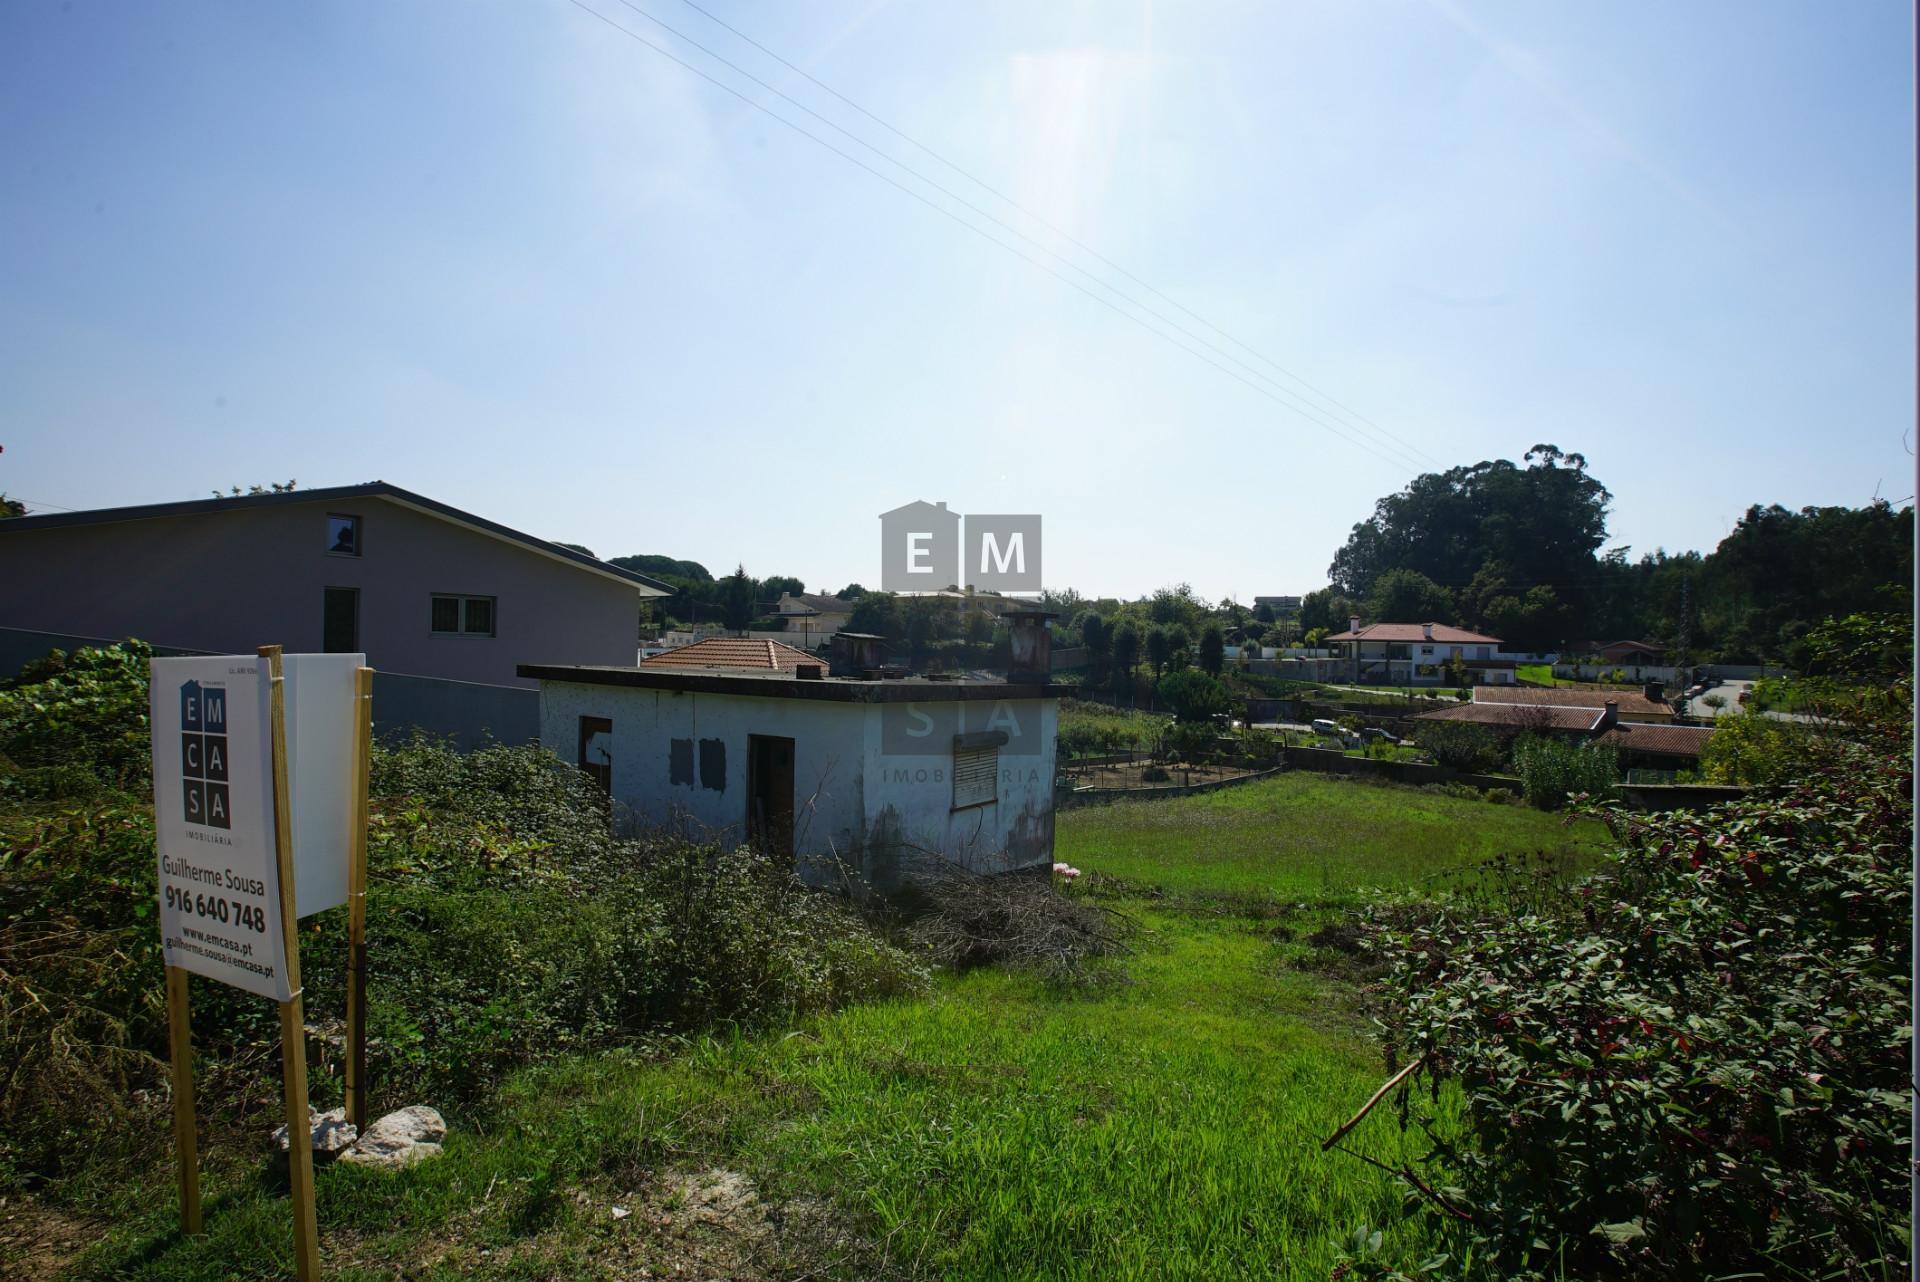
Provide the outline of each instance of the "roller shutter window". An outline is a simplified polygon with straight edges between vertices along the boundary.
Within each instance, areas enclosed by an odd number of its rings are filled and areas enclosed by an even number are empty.
[[[953,768],[954,787],[953,808],[958,809],[990,803],[997,800],[998,748],[993,746],[979,747],[956,747],[954,751]]]

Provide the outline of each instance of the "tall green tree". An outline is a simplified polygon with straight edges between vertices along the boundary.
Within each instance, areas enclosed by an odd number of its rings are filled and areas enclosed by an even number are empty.
[[[1222,629],[1216,624],[1208,624],[1201,632],[1198,647],[1198,667],[1210,677],[1218,677],[1224,665],[1224,642]]]
[[[745,632],[756,613],[754,581],[741,566],[723,582],[721,602],[723,621],[727,629],[734,632]]]
[[[1116,694],[1132,695],[1134,670],[1140,657],[1141,640],[1139,630],[1131,621],[1121,623],[1113,630],[1111,641],[1113,688]]]
[[[1453,597],[1448,590],[1417,570],[1396,569],[1385,572],[1375,583],[1367,601],[1364,613],[1373,620],[1387,622],[1434,622],[1452,624],[1456,618]]]
[[[1156,625],[1149,629],[1146,635],[1146,652],[1156,680],[1164,674],[1171,660],[1173,651],[1173,640],[1171,630],[1163,625]]]

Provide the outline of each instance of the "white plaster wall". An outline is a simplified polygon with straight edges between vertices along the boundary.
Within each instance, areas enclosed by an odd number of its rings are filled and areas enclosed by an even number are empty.
[[[748,738],[755,734],[789,737],[795,741],[795,845],[800,852],[848,849],[865,829],[861,780],[866,706],[832,701],[763,698],[544,681],[541,685],[541,742],[570,764],[577,762],[579,717],[602,716],[613,722],[612,797],[648,824],[679,829],[730,846],[744,838],[747,809]],[[726,745],[725,789],[708,788],[700,776],[699,742],[717,738]],[[670,781],[671,740],[678,738],[694,740],[694,778],[691,786]]]
[[[1057,700],[968,703],[967,729],[1014,723],[1033,752],[1002,750],[995,802],[954,811],[951,755],[904,756],[886,752],[885,717],[905,706],[668,691],[553,681],[541,682],[541,740],[565,762],[577,762],[579,717],[604,716],[613,722],[612,795],[638,820],[731,845],[745,836],[748,737],[757,733],[795,740],[795,848],[805,871],[825,877],[825,862],[836,857],[880,888],[888,888],[919,851],[934,852],[986,871],[1051,863]],[[699,771],[699,740],[716,738],[726,743],[726,787],[718,791],[704,786]],[[671,783],[670,742],[677,737],[695,741],[693,786]]]
[[[1053,787],[1058,726],[1058,701],[1031,699],[994,703],[982,701],[967,705],[966,729],[1005,728],[1010,722],[1036,751],[1017,752],[1012,742],[1001,750],[996,802],[956,811],[952,807],[952,756],[902,756],[885,752],[881,707],[875,707],[869,724],[865,768],[866,823],[869,834],[886,834],[906,843],[903,857],[909,861],[921,852],[936,852],[980,870],[1004,870],[1050,863],[1053,856]]]

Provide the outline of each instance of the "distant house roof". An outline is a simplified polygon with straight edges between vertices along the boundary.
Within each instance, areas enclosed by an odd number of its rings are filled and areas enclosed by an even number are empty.
[[[708,638],[652,656],[641,661],[641,666],[647,668],[716,669],[793,675],[800,664],[824,667],[826,662],[818,656],[777,641],[766,639],[721,636]]]
[[[1413,719],[1464,722],[1510,729],[1568,732],[1589,732],[1596,728],[1603,714],[1602,710],[1534,705],[1517,705],[1474,702],[1419,714]]]
[[[1712,727],[1679,726],[1660,724],[1620,722],[1600,736],[1597,741],[1614,747],[1620,751],[1662,756],[1697,759],[1714,732]]]
[[[855,608],[854,602],[823,594],[799,594],[787,593],[782,596],[778,604],[799,603],[805,610],[784,609],[778,612],[785,614],[800,615],[810,611],[816,614],[850,614]]]
[[[666,583],[480,517],[383,481],[363,484],[38,515],[0,520],[0,534],[136,521],[177,516],[208,515],[275,505],[348,502],[368,498],[383,499],[495,539],[519,545],[538,555],[638,587],[645,597],[673,595],[674,589]]]
[[[1506,705],[1552,706],[1599,710],[1609,702],[1617,703],[1620,713],[1671,717],[1674,711],[1666,701],[1649,699],[1642,690],[1590,690],[1555,688],[1548,689],[1521,687],[1480,686],[1474,688],[1472,697],[1475,703]]]
[[[1446,625],[1437,624],[1383,622],[1366,626],[1356,631],[1345,631],[1325,637],[1324,641],[1444,642],[1454,644],[1499,644],[1501,639],[1472,632]],[[1431,637],[1426,633],[1431,627]]]
[[[1596,652],[1603,654],[1614,653],[1641,652],[1652,654],[1664,654],[1665,648],[1661,643],[1632,640],[1620,640],[1607,643],[1596,647]]]

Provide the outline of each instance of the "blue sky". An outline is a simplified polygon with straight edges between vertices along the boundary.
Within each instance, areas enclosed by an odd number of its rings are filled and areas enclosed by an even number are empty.
[[[1108,3],[700,3],[1014,202],[992,195],[676,0],[582,0],[1079,284],[1077,290],[669,61],[570,2],[127,6],[76,1],[0,8],[0,486],[40,510],[203,497],[212,487],[295,477],[306,487],[383,478],[549,538],[800,576],[819,591],[878,578],[878,512],[919,497],[966,511],[1043,513],[1048,583],[1128,596],[1184,579],[1210,597],[1312,590],[1350,525],[1418,470],[1520,454],[1537,440],[1584,452],[1614,495],[1614,543],[1710,549],[1749,503],[1854,504],[1913,491],[1914,207],[1910,9],[1887,0],[1848,4]],[[1022,240],[668,34],[636,9],[675,27],[1033,239]],[[1108,282],[1210,344],[1182,335],[1077,270]],[[1058,234],[1063,231],[1161,292],[1152,295]]]

